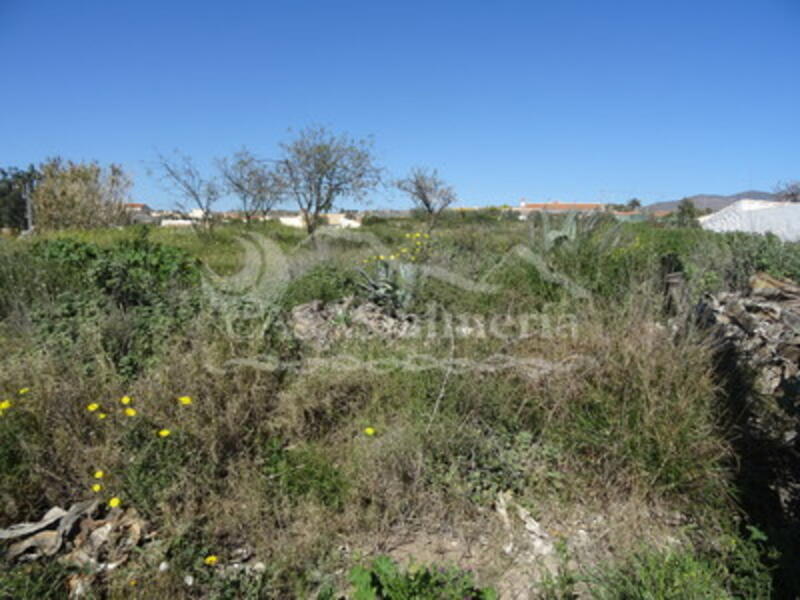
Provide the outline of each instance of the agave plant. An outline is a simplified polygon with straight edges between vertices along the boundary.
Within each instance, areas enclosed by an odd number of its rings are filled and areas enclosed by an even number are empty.
[[[417,266],[405,263],[391,264],[385,261],[377,261],[376,266],[376,271],[373,275],[359,268],[359,272],[363,279],[358,285],[368,300],[393,313],[399,313],[406,312],[412,303],[419,278],[419,270]]]

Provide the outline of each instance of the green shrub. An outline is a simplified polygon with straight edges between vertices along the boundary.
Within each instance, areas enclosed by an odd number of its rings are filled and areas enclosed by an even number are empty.
[[[50,561],[42,563],[35,563],[14,567],[0,566],[0,598],[11,600],[61,600],[68,596],[67,579],[72,571],[57,562]]]
[[[344,269],[332,263],[327,262],[315,266],[300,276],[290,282],[285,293],[282,304],[286,308],[291,308],[297,305],[316,300],[327,302],[333,301],[355,293],[357,289],[354,272]]]
[[[352,596],[353,600],[492,600],[498,597],[490,588],[479,588],[474,584],[472,576],[468,573],[455,568],[440,568],[429,566],[403,571],[389,557],[377,557],[369,567],[355,566],[350,573],[350,580],[354,588]]]
[[[34,451],[46,443],[41,434],[39,424],[34,415],[20,407],[17,398],[11,398],[15,405],[11,408],[0,412],[0,513],[9,518],[15,518],[33,513],[41,502],[41,484],[40,477],[35,468],[37,456]],[[5,401],[6,397],[0,397],[0,401]]]
[[[651,551],[640,552],[618,565],[596,570],[586,578],[592,597],[601,600],[688,600],[742,598],[757,600],[771,598],[771,583],[769,573],[759,561],[758,550],[751,541],[733,540],[739,546],[727,555],[703,556],[689,550]]]
[[[136,422],[123,438],[121,445],[123,456],[128,457],[120,474],[121,495],[148,518],[157,517],[160,502],[169,498],[169,492],[183,480],[187,479],[206,480],[213,470],[199,444],[184,432],[174,431],[166,438],[157,437],[155,433],[161,428],[157,425],[149,422],[143,417],[137,417]]]
[[[166,296],[177,288],[195,284],[199,281],[199,272],[194,261],[183,252],[170,247],[151,242],[145,236],[140,236],[133,240],[123,240],[101,253],[88,270],[97,288],[122,308],[151,305],[168,300]]]
[[[272,440],[265,445],[263,457],[264,463],[263,471],[267,488],[270,495],[284,497],[293,502],[305,497],[309,497],[330,508],[338,508],[342,506],[346,497],[348,486],[344,477],[328,458],[309,447],[303,447],[288,449],[278,441]]]

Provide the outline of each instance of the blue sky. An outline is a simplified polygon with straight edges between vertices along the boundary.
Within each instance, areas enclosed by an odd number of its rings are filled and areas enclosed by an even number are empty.
[[[267,157],[276,156],[278,143],[289,138],[288,129],[318,123],[356,136],[373,135],[378,159],[391,175],[401,175],[413,165],[430,165],[455,186],[463,205],[517,203],[522,196],[531,201],[623,201],[636,196],[651,202],[697,193],[732,193],[748,189],[771,190],[780,181],[800,178],[800,0],[576,0],[509,2],[326,1],[196,2],[67,2],[0,0],[0,55],[4,57],[0,94],[0,166],[25,165],[52,156],[121,163],[135,176],[135,198],[163,208],[175,204],[148,169],[157,151],[184,150],[210,169],[212,159],[245,146]],[[372,206],[406,206],[403,197],[385,189],[373,195]]]

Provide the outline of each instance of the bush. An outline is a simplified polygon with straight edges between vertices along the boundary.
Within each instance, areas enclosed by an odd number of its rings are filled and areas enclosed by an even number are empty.
[[[35,187],[31,199],[34,215],[34,226],[39,230],[51,230],[75,227],[89,228],[123,224],[129,221],[124,207],[132,182],[119,165],[112,164],[107,168],[102,167],[97,163],[77,163],[55,158],[44,162],[39,168],[40,178]]]
[[[68,596],[67,579],[72,571],[55,562],[51,562],[44,564],[32,564],[11,568],[3,566],[0,570],[0,598],[18,600],[61,600]]]
[[[315,300],[326,302],[337,300],[346,296],[354,294],[357,290],[354,273],[332,263],[326,262],[315,266],[300,276],[291,281],[286,290],[282,303],[285,308],[289,308]]]
[[[735,548],[727,555],[703,556],[689,550],[645,551],[636,554],[618,565],[596,570],[586,578],[592,597],[601,600],[623,599],[638,600],[694,600],[734,598],[745,598],[754,600],[771,598],[771,588],[770,575],[759,561],[758,550],[752,542],[732,538]]]
[[[389,557],[377,557],[369,567],[357,566],[351,571],[350,580],[354,587],[352,600],[492,600],[498,597],[490,588],[477,588],[470,574],[460,570],[425,566],[417,569],[402,571]]]
[[[271,441],[264,448],[264,476],[268,493],[273,496],[278,489],[278,496],[283,497],[293,502],[305,497],[310,497],[330,508],[339,508],[343,505],[347,490],[347,483],[337,468],[323,455],[307,447],[288,449],[277,441]]]

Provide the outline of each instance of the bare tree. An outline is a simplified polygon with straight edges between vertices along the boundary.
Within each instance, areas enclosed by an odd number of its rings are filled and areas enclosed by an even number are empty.
[[[157,165],[162,181],[183,201],[178,201],[179,208],[184,212],[188,208],[187,204],[192,205],[201,212],[201,222],[206,229],[210,229],[213,223],[212,207],[221,197],[221,189],[217,181],[213,178],[208,179],[204,178],[190,156],[175,151],[173,156],[169,157],[159,154],[157,158]]]
[[[321,126],[312,126],[300,131],[294,140],[281,145],[284,154],[278,164],[278,171],[289,194],[295,199],[305,221],[308,233],[312,235],[320,223],[322,213],[331,210],[337,200],[347,198],[357,201],[363,201],[366,194],[381,182],[381,169],[375,164],[371,141],[362,139],[356,140],[345,134],[336,134]]]
[[[780,185],[776,192],[779,200],[786,202],[800,203],[800,181],[795,181]]]
[[[457,197],[453,189],[440,178],[436,170],[423,167],[417,167],[412,169],[408,177],[395,182],[396,187],[410,196],[416,207],[427,215],[429,229],[433,229],[436,221],[440,215],[445,209],[456,201]]]
[[[217,164],[227,191],[234,195],[239,199],[241,211],[247,223],[256,215],[263,215],[270,211],[280,199],[283,192],[282,181],[276,172],[268,166],[267,162],[254,156],[248,149],[242,149],[230,158],[217,159]]]

